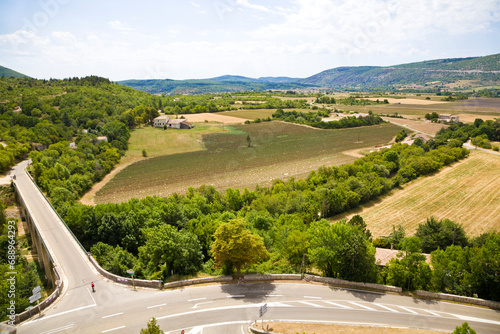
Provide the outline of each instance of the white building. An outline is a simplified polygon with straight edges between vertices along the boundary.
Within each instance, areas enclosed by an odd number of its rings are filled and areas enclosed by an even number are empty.
[[[169,117],[166,115],[162,115],[157,117],[154,119],[154,127],[162,128],[169,123]]]

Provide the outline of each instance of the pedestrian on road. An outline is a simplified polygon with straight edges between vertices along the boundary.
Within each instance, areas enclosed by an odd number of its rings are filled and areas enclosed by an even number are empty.
[[[95,287],[94,289],[95,286],[93,282],[91,282],[92,292],[95,292]]]

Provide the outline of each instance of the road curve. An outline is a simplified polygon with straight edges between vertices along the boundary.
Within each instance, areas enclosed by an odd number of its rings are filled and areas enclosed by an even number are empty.
[[[165,333],[179,333],[184,330],[188,333],[247,333],[247,325],[258,318],[258,309],[265,303],[269,304],[265,319],[357,324],[442,330],[450,332],[458,325],[466,321],[480,333],[500,333],[500,311],[451,303],[421,300],[408,296],[333,288],[328,286],[305,283],[247,283],[244,287],[233,284],[219,284],[162,291],[147,289],[134,290],[130,287],[118,285],[103,278],[95,270],[78,244],[25,172],[26,162],[15,168],[16,184],[52,252],[57,266],[64,274],[65,290],[59,300],[40,315],[18,326],[18,334],[93,333],[137,333],[146,326],[147,320],[154,316]],[[93,280],[96,286],[96,292],[92,294],[90,284]]]

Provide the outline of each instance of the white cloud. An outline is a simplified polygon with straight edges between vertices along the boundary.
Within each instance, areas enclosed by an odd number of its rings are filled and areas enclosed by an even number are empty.
[[[108,22],[112,29],[122,31],[132,31],[135,29],[128,27],[118,20],[114,20],[116,21],[112,21]]]
[[[261,11],[267,12],[271,12],[272,11],[268,8],[264,6],[260,5],[252,4],[247,0],[236,0],[236,3],[241,6],[247,8],[256,10]]]
[[[76,42],[76,38],[71,32],[67,32],[55,31],[53,33],[52,31],[52,36],[56,39],[57,39],[65,43],[74,43]]]

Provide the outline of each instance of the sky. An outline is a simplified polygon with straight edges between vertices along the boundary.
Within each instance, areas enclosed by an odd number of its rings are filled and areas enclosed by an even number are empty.
[[[227,0],[44,0],[0,0],[0,65],[39,79],[77,77],[96,75],[115,81],[129,79],[201,79],[230,74],[250,77],[283,76],[304,78],[328,69],[343,66],[387,66],[433,59],[482,56],[500,53],[500,0]]]

